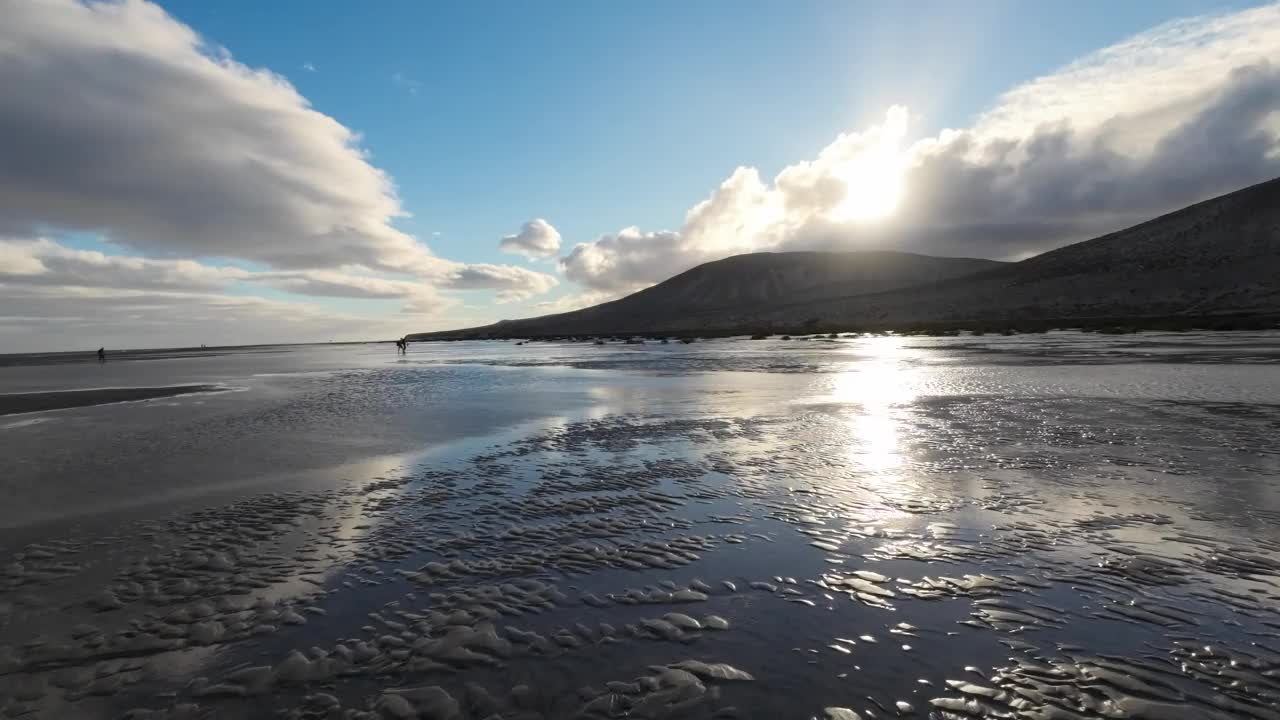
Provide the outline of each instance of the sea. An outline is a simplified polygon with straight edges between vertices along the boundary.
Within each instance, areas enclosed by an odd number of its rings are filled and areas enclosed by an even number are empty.
[[[621,343],[484,341],[411,344],[403,356],[389,343],[129,351],[0,356],[0,715],[7,718],[258,719],[848,718],[1280,719],[1280,332],[1099,334],[1058,331],[1043,334],[942,337],[875,335]]]

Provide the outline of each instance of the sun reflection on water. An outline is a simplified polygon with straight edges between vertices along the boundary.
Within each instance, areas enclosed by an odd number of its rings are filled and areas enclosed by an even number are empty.
[[[855,469],[869,471],[872,475],[887,479],[896,478],[903,464],[899,424],[901,409],[915,400],[917,394],[918,372],[910,362],[911,353],[904,348],[902,338],[891,336],[868,339],[850,349],[860,357],[847,370],[834,376],[832,383],[832,395],[836,401],[846,405],[849,433],[848,459]]]

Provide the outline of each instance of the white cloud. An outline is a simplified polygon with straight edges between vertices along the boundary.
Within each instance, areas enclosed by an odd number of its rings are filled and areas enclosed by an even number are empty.
[[[541,259],[553,257],[559,253],[561,245],[561,235],[550,223],[543,219],[538,218],[525,223],[518,234],[504,236],[499,243],[499,248],[505,252],[523,255],[531,259]]]
[[[304,295],[372,299],[395,299],[411,297],[432,289],[429,285],[419,282],[392,279],[329,270],[313,270],[309,271],[283,271],[254,273],[250,279],[279,289]]]
[[[1280,4],[1229,15],[1206,16],[1163,25],[1009,92],[969,130],[948,130],[898,151],[909,121],[905,109],[891,108],[882,124],[840,136],[813,159],[787,166],[768,184],[754,168],[739,167],[713,194],[690,210],[680,231],[643,232],[633,227],[574,248],[560,262],[565,277],[595,291],[623,292],[649,285],[702,262],[744,252],[810,248],[888,248],[946,255],[1017,258],[1132,224],[1191,203],[1280,175]]]
[[[21,242],[6,240],[0,240],[0,276],[19,277],[38,277],[47,273],[48,269],[36,253],[36,244],[32,242]]]
[[[461,304],[457,300],[440,294],[435,286],[416,280],[405,280],[367,274],[367,270],[359,268],[349,268],[342,271],[319,270],[301,271],[282,271],[254,273],[248,280],[300,295],[358,299],[392,299],[402,301],[402,312],[410,314],[436,313]]]
[[[317,68],[313,63],[307,62],[302,65],[303,69],[309,72],[316,72]]]
[[[701,262],[705,253],[701,247],[685,242],[681,233],[666,231],[644,233],[635,227],[628,227],[615,234],[602,236],[593,243],[578,244],[560,262],[560,268],[568,279],[594,291],[614,292],[629,291],[661,280],[694,264]]]
[[[1188,113],[1178,106],[1196,102],[1215,90],[1233,69],[1256,63],[1260,58],[1280,59],[1280,5],[1274,4],[1238,12],[1201,16],[1168,22],[1075,61],[1059,71],[1024,84],[1005,93],[996,105],[982,116],[974,129],[981,135],[995,138],[1024,136],[1043,126],[1053,125],[1067,119],[1076,131],[1090,131],[1121,115],[1143,114],[1146,124],[1155,124],[1152,135],[1166,133],[1177,118]]]
[[[681,231],[644,232],[634,226],[576,247],[561,260],[560,267],[567,278],[596,291],[620,292],[639,289],[703,262],[745,252],[775,249],[788,243],[799,231],[816,223],[835,222],[852,191],[878,193],[893,184],[894,178],[876,178],[870,174],[861,179],[850,179],[851,171],[867,166],[876,170],[884,160],[885,148],[895,146],[906,130],[907,114],[904,108],[892,108],[887,115],[885,124],[860,133],[842,134],[813,160],[790,165],[777,175],[772,186],[763,182],[756,168],[739,167],[709,197],[689,210]]]
[[[188,260],[168,260],[104,254],[96,251],[71,249],[47,238],[31,240],[0,239],[0,280],[10,291],[41,292],[64,291],[71,302],[79,298],[159,291],[170,297],[185,294],[203,295],[228,289],[235,282],[258,284],[304,296],[359,299],[394,299],[403,301],[403,311],[410,313],[435,312],[454,306],[458,302],[441,295],[433,285],[417,280],[396,279],[370,273],[367,268],[351,267],[340,270],[268,271],[255,272],[227,266],[211,266]],[[500,287],[520,287],[519,281],[502,281],[494,284]]]
[[[390,221],[403,214],[390,179],[369,163],[353,132],[310,106],[283,77],[239,64],[154,5],[140,0],[117,3],[47,0],[7,3],[0,29],[0,85],[7,89],[0,110],[0,217],[11,227],[48,225],[103,232],[115,241],[148,251],[247,258],[285,267],[314,267],[348,263],[396,266],[422,253],[411,238],[392,227]]]
[[[554,300],[535,303],[531,306],[541,314],[549,314],[567,312],[593,306],[616,299],[620,296],[617,292],[586,291],[580,293],[568,294]]]
[[[97,251],[71,249],[48,239],[22,240],[0,238],[0,281],[19,282],[26,284],[83,286],[109,288],[167,289],[195,291],[221,290],[234,281],[248,277],[250,273],[239,268],[207,266],[190,260],[163,260],[138,257],[109,256]]]
[[[401,299],[406,301],[405,310],[415,312],[436,311],[454,306],[457,302],[439,295],[437,288],[452,290],[468,290],[491,289],[497,291],[496,302],[505,303],[523,300],[551,289],[559,283],[553,276],[510,266],[473,264],[458,267],[454,273],[440,276],[434,283],[428,284],[414,280],[404,280],[364,274],[357,268],[346,271],[313,270],[256,273],[246,279],[295,293],[316,296],[373,299]]]
[[[372,164],[356,133],[316,110],[282,76],[235,62],[227,51],[211,46],[155,4],[141,0],[84,3],[73,0],[5,2],[0,25],[0,158],[0,232],[30,236],[47,227],[93,232],[150,256],[241,258],[290,271],[358,265],[379,271],[408,273],[452,287],[492,288],[509,297],[527,295],[555,281],[517,268],[502,272],[441,259],[392,224],[404,214],[391,179]]]
[[[497,301],[501,303],[516,302],[547,291],[558,285],[558,280],[550,275],[515,266],[484,264],[469,264],[458,268],[438,280],[442,288],[461,290],[480,289],[497,289]]]

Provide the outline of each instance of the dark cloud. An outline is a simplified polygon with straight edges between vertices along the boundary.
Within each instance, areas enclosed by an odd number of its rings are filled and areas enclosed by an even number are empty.
[[[1025,139],[982,140],[965,135],[923,153],[906,178],[908,192],[899,211],[901,219],[876,233],[862,233],[884,244],[899,243],[923,252],[1003,258],[1038,252],[1138,222],[1181,207],[1280,175],[1280,69],[1264,60],[1232,71],[1220,86],[1196,103],[1196,109],[1158,138],[1149,152],[1128,154],[1107,143],[1106,132],[1116,132],[1115,123],[1100,132],[1062,126],[1039,129]],[[852,227],[846,234],[855,241],[861,233]]]

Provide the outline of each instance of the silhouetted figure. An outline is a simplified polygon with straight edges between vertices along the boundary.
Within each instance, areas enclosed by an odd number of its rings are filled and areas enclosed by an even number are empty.
[[[407,354],[407,341],[403,338],[395,341],[396,346],[397,348],[398,354]]]
[[[100,348],[97,352],[98,362],[101,363],[105,363],[105,348]]]

